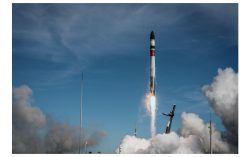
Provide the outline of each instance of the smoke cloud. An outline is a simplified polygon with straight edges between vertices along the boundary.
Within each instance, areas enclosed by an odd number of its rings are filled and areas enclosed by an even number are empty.
[[[149,139],[140,138],[133,136],[126,135],[122,141],[120,146],[116,150],[117,153],[166,153],[210,153],[209,123],[205,124],[203,120],[195,113],[189,113],[183,112],[181,115],[181,126],[177,133],[175,132],[171,132],[168,134],[159,134]],[[203,92],[207,97],[210,103],[210,105],[215,112],[222,120],[227,132],[226,136],[217,130],[215,124],[212,123],[212,147],[213,153],[237,153],[238,135],[238,77],[232,68],[226,68],[225,70],[219,69],[218,74],[214,79],[211,85],[206,85],[202,87]]]
[[[23,153],[27,154],[34,153],[74,153],[79,147],[79,142],[80,128],[77,126],[73,126],[69,124],[58,122],[47,116],[42,112],[39,108],[32,106],[32,97],[33,93],[31,89],[25,85],[21,86],[13,89],[13,95],[12,118],[12,153]],[[99,144],[102,138],[106,135],[104,131],[97,131],[88,136],[85,129],[82,133],[85,140],[82,140],[81,145],[82,148],[87,140],[87,146],[93,146]]]
[[[193,113],[187,113],[183,112],[181,116],[182,120],[182,126],[180,129],[180,134],[173,132],[166,134],[158,134],[150,139],[136,138],[138,137],[126,135],[122,141],[121,145],[117,148],[116,153],[127,153],[151,153],[155,154],[162,153],[209,153],[209,130],[208,128],[209,124],[205,124],[203,120],[197,115]],[[225,142],[223,140],[220,133],[216,129],[215,125],[213,125],[213,129],[212,140],[213,138],[212,147],[214,153],[230,153],[229,145]]]
[[[218,70],[218,74],[214,79],[213,83],[210,85],[206,85],[202,88],[209,101],[211,106],[217,115],[221,118],[224,125],[227,130],[227,137],[229,142],[237,146],[238,146],[238,74],[234,72],[232,68],[226,68],[225,70],[219,69]]]

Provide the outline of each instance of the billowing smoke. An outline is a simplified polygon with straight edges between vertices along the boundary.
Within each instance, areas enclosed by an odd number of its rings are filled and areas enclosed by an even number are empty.
[[[195,136],[197,140],[196,144],[200,145],[201,152],[206,153],[210,152],[209,151],[209,146],[210,142],[209,135],[209,124],[205,124],[204,122],[197,114],[191,113],[188,114],[184,112],[183,114],[182,112],[182,126],[180,130],[180,135],[184,137],[184,138],[188,138],[190,136]],[[216,126],[214,125],[212,125],[212,147],[213,153],[229,153],[230,151],[229,146],[223,139],[220,132],[216,130]]]
[[[43,146],[42,138],[39,136],[37,131],[42,128],[46,125],[46,117],[41,111],[39,108],[33,107],[31,106],[31,102],[32,90],[27,86],[24,85],[18,88],[13,88],[13,98],[12,119],[12,149],[13,153],[41,153],[43,150],[44,152],[42,144]]]
[[[215,77],[213,83],[210,85],[206,85],[202,88],[209,101],[211,106],[217,115],[221,118],[224,125],[227,130],[227,135],[226,135],[230,143],[234,144],[234,145],[238,146],[238,74],[234,72],[232,68],[226,68],[225,70],[219,69],[218,70],[218,76]]]
[[[116,149],[116,153],[210,153],[210,141],[209,124],[205,124],[203,120],[195,113],[189,113],[183,112],[181,116],[181,126],[177,133],[175,132],[171,132],[168,134],[159,134],[149,139],[138,138],[138,137],[126,135],[122,141],[121,145]],[[223,124],[228,132],[226,137],[221,133],[217,130],[215,124],[212,123],[212,147],[213,153],[237,153],[237,145],[235,145],[235,141],[238,141],[238,80],[237,75],[231,68],[227,68],[224,70],[218,69],[218,76],[214,77],[214,81],[211,85],[207,85],[202,88],[209,101],[212,108],[215,112],[222,120]]]
[[[32,106],[32,96],[33,92],[28,86],[24,85],[17,88],[13,88],[13,95],[12,118],[12,153],[74,153],[79,147],[79,143],[80,128],[77,126],[73,126],[69,124],[58,122],[47,116],[42,112],[39,108]],[[93,146],[99,144],[100,140],[105,136],[105,132],[101,131],[97,131],[90,135],[84,132],[82,133],[84,137],[81,143],[81,147],[83,147],[87,139],[87,146]]]
[[[72,126],[68,124],[64,124],[56,122],[49,122],[51,123],[48,131],[46,135],[44,143],[45,143],[46,149],[46,153],[58,153],[73,152],[79,149],[79,132],[80,128],[75,126]],[[93,146],[99,144],[100,140],[101,139],[106,135],[105,132],[101,131],[97,131],[88,136],[85,136],[82,140],[81,144],[81,148],[84,148],[85,144],[86,140],[87,142],[87,146]]]
[[[205,124],[203,120],[197,115],[193,113],[187,113],[183,112],[181,118],[182,116],[182,126],[179,134],[172,132],[168,134],[158,134],[150,139],[136,138],[138,137],[126,135],[123,140],[122,143],[116,151],[118,154],[120,149],[122,151],[119,153],[152,153],[156,154],[161,153],[209,153],[209,130],[208,128],[209,124]],[[225,142],[223,140],[220,133],[216,129],[213,124],[213,129],[212,140],[213,138],[212,147],[214,153],[230,153],[229,145]]]

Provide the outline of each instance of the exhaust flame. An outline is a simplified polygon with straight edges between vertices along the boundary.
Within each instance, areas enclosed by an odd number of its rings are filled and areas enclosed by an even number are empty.
[[[150,94],[147,94],[145,104],[147,110],[150,114],[151,118],[151,137],[155,136],[156,132],[156,99],[155,95],[151,94],[153,93],[148,93]]]
[[[155,126],[156,118],[156,98],[153,94],[153,96],[151,96],[150,100],[151,114],[151,137],[154,137],[156,133],[156,124]]]

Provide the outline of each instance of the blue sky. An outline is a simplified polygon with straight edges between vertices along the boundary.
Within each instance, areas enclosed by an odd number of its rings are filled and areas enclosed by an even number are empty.
[[[156,90],[158,103],[157,124],[157,133],[162,133],[165,129],[166,117],[161,116],[161,112],[168,112],[171,108],[171,104],[175,103],[177,106],[172,129],[177,131],[180,126],[180,116],[182,112],[193,112],[199,114],[204,120],[208,122],[210,108],[206,99],[201,90],[202,86],[211,83],[219,68],[231,67],[238,73],[238,4],[13,4],[13,86],[17,87],[23,84],[28,85],[34,92],[33,105],[39,107],[42,111],[60,121],[65,121],[72,124],[79,124],[80,89],[81,75],[82,70],[84,74],[83,101],[84,109],[84,126],[90,129],[97,129],[104,130],[108,133],[99,146],[89,149],[94,152],[101,151],[105,153],[112,153],[117,147],[124,135],[133,133],[135,126],[139,137],[150,138],[150,119],[143,105],[144,98],[149,89],[149,34],[153,30],[156,36]],[[218,117],[214,116],[214,121],[218,129],[224,129]]]

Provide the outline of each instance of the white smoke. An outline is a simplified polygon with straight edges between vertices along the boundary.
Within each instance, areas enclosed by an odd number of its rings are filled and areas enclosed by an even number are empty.
[[[186,153],[210,153],[210,143],[209,124],[205,124],[203,120],[195,113],[187,113],[183,112],[181,116],[181,126],[178,132],[178,134],[174,132],[170,132],[169,134],[158,134],[150,139],[137,138],[137,137],[128,135],[124,137],[120,146],[116,150],[117,153]],[[226,139],[222,138],[224,137],[216,128],[215,124],[212,123],[212,147],[213,153],[237,153],[237,145],[235,150],[232,146],[236,137],[236,141],[238,141],[238,83],[238,77],[236,73],[231,68],[227,68],[224,70],[218,69],[218,76],[214,77],[214,82],[209,86],[208,84],[202,88],[216,114],[221,118],[225,127],[230,134]]]
[[[138,137],[126,135],[122,141],[121,145],[117,149],[116,151],[118,154],[120,149],[121,153],[151,153],[155,154],[162,153],[209,153],[209,127],[208,129],[209,124],[205,124],[201,118],[197,115],[193,113],[187,113],[183,112],[181,118],[182,116],[182,126],[180,130],[180,135],[174,132],[170,132],[169,134],[158,134],[150,139],[136,138]],[[216,130],[215,125],[213,125],[212,136],[213,141],[212,143],[213,153],[230,153],[229,145],[223,141],[220,133]]]
[[[186,112],[182,113],[182,126],[180,130],[180,135],[186,138],[193,135],[198,139],[197,143],[203,147],[199,148],[201,149],[201,152],[209,152],[209,146],[210,142],[209,137],[209,124],[205,124],[203,120],[197,115],[193,113],[184,113]],[[229,145],[224,141],[223,140],[220,132],[216,130],[216,128],[214,124],[212,126],[212,149],[214,153],[228,153],[230,152],[229,147]]]
[[[13,88],[13,95],[12,118],[12,153],[49,153],[65,153],[69,152],[74,153],[79,147],[79,138],[80,130],[78,126],[72,126],[72,125],[59,122],[47,117],[39,108],[32,106],[32,96],[33,92],[28,86],[24,85],[17,88]],[[82,133],[85,138],[84,139],[88,141],[88,146],[93,146],[99,144],[100,140],[106,135],[103,131],[97,131],[88,136],[85,132]],[[85,141],[82,140],[81,147],[83,148]]]
[[[226,68],[225,70],[219,69],[218,70],[218,76],[215,77],[213,83],[210,85],[206,85],[202,88],[209,101],[211,106],[214,110],[217,115],[221,118],[223,123],[227,130],[228,138],[229,141],[237,146],[238,144],[238,74],[234,72],[232,68]]]
[[[31,97],[33,93],[31,89],[28,86],[24,85],[17,88],[13,88],[13,98],[12,119],[12,149],[13,153],[40,153],[43,151],[42,148],[42,141],[40,136],[38,136],[37,130],[38,130],[46,125],[47,119],[46,121],[46,116],[42,113],[40,109],[35,107],[31,106]]]
[[[142,138],[138,138],[134,136],[126,135],[122,141],[121,145],[120,146],[116,151],[118,153],[125,153],[129,154],[131,153],[140,152],[146,149],[150,146],[150,141],[146,139]]]
[[[28,86],[24,85],[19,88],[14,88],[13,91],[13,106],[16,106],[14,107],[13,108],[13,115],[18,117],[19,118],[13,120],[23,120],[22,124],[23,123],[26,124],[33,128],[39,128],[43,127],[46,123],[46,116],[42,113],[40,109],[36,107],[32,107],[31,104],[31,97],[33,93],[31,89]]]

